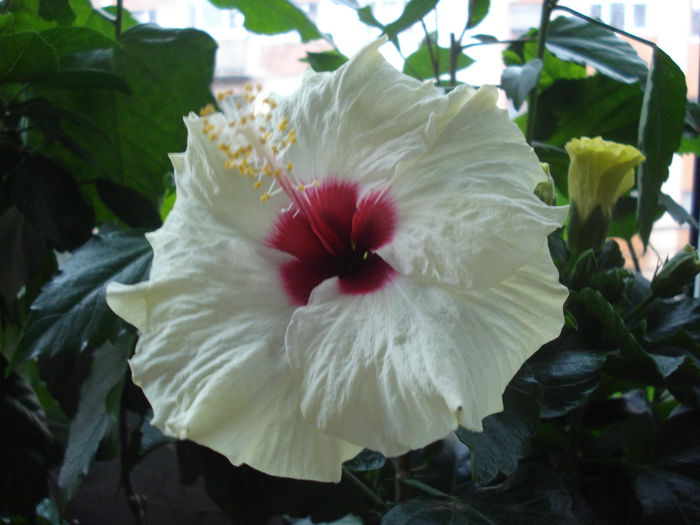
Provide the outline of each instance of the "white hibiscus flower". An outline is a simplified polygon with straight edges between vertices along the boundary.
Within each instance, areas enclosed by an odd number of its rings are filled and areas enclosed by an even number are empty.
[[[502,410],[502,391],[526,359],[561,330],[565,295],[548,251],[546,236],[563,222],[567,209],[544,206],[532,192],[545,177],[535,155],[503,111],[496,108],[497,89],[460,87],[448,94],[397,72],[380,56],[378,40],[334,73],[312,74],[295,94],[262,111],[249,90],[244,101],[223,101],[224,113],[186,117],[189,137],[186,153],[172,156],[177,184],[177,202],[162,228],[147,237],[155,252],[149,281],[132,286],[110,284],[107,299],[112,309],[142,332],[131,366],[135,383],[142,387],[154,410],[153,424],[169,435],[194,440],[227,456],[234,465],[244,463],[273,475],[337,482],[342,463],[366,447],[393,457],[447,436],[460,425],[479,431],[483,417]]]

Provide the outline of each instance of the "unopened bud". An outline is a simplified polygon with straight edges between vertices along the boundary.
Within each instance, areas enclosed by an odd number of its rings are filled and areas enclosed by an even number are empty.
[[[684,288],[692,283],[693,278],[700,272],[700,260],[696,251],[692,246],[686,245],[675,255],[671,259],[666,261],[659,273],[654,276],[651,285],[651,291],[656,297],[663,298],[669,298],[682,293]]]

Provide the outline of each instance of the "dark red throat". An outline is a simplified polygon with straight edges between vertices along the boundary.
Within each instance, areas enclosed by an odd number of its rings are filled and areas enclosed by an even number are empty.
[[[397,218],[396,207],[388,192],[373,191],[359,197],[359,187],[357,183],[326,178],[318,187],[310,186],[303,191],[296,190],[292,206],[280,214],[266,240],[267,244],[295,257],[280,266],[279,273],[285,290],[293,304],[306,305],[312,289],[325,280],[336,275],[339,279],[341,292],[352,295],[369,293],[378,290],[387,283],[395,272],[393,268],[374,252],[392,240],[395,230]]]

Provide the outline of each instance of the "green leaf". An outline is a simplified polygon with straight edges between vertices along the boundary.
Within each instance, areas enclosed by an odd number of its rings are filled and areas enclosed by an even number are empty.
[[[559,17],[550,23],[546,46],[554,55],[563,60],[591,66],[604,75],[623,83],[636,83],[647,76],[647,68],[645,63],[629,43],[618,38],[616,34],[601,26],[572,17]]]
[[[637,130],[643,95],[637,86],[623,84],[600,75],[597,75],[583,79],[564,80],[557,82],[542,92],[539,98],[540,117],[538,120],[541,124],[535,136],[557,146],[562,146],[572,138],[584,136],[594,137],[601,136],[605,139],[627,144],[635,144],[637,139]]]
[[[29,317],[17,351],[13,358],[13,364],[41,355],[55,355],[61,352],[80,352],[89,347],[97,347],[106,341],[119,325],[118,318],[111,311],[105,302],[105,286],[112,281],[128,284],[142,281],[147,276],[152,256],[152,252],[141,231],[125,231],[96,236],[73,254],[61,267],[61,272],[44,287],[41,294],[32,305]]]
[[[40,155],[26,156],[8,175],[7,184],[10,200],[23,214],[45,237],[50,244],[59,250],[73,250],[89,239],[94,225],[94,212],[83,196],[79,187],[71,174],[58,164]]]
[[[679,147],[685,117],[686,97],[686,86],[684,74],[668,55],[656,46],[653,56],[651,69],[648,74],[639,124],[638,147],[646,155],[646,161],[638,167],[637,188],[639,192],[638,211],[638,223],[641,239],[646,247],[653,225],[654,217],[659,201],[661,187],[668,177],[668,167],[672,159],[673,154]]]
[[[510,382],[503,395],[504,411],[489,416],[483,420],[483,432],[475,432],[462,428],[457,431],[458,438],[470,447],[472,454],[472,471],[476,479],[485,482],[492,480],[500,472],[510,476],[517,468],[519,460],[529,452],[530,440],[539,423],[540,412],[539,404],[542,394],[542,389],[527,372],[521,372]]]
[[[600,383],[601,377],[600,370],[605,361],[605,353],[597,352],[588,350],[563,348],[556,341],[536,353],[528,362],[530,368],[536,380],[542,386],[541,417],[546,418],[552,418],[561,416],[582,405],[596,389]]]
[[[373,14],[370,6],[366,6],[357,10],[358,17],[361,22],[372,27],[376,27],[384,30],[384,25],[377,21]]]
[[[451,50],[447,48],[443,48],[438,46],[433,42],[429,48],[425,40],[419,49],[408,57],[404,64],[403,71],[404,73],[420,80],[435,78],[436,73],[433,63],[434,58],[437,62],[438,68],[437,72],[438,76],[450,73],[451,67]],[[456,71],[463,70],[475,61],[460,51],[456,58]]]
[[[96,31],[87,27],[72,26],[70,27],[58,27],[42,31],[40,35],[46,42],[53,46],[58,56],[61,57],[75,53],[104,48],[109,48],[119,45],[116,41],[111,39]]]
[[[97,190],[100,197],[110,210],[120,219],[129,226],[135,228],[142,228],[153,230],[159,228],[162,224],[159,211],[155,207],[151,201],[130,187],[115,183],[108,179],[99,179],[96,183]]]
[[[96,90],[80,93],[70,91],[42,90],[44,97],[56,105],[77,112],[90,108],[100,108],[90,114],[99,128],[107,134],[108,140],[80,126],[66,127],[66,131],[84,150],[89,151],[95,163],[88,165],[57,147],[51,151],[59,156],[79,174],[82,181],[90,181],[108,176],[115,182],[132,188],[154,203],[161,198],[165,184],[165,176],[171,169],[167,153],[185,150],[186,130],[181,118],[191,111],[197,111],[212,100],[209,88],[212,77],[216,44],[206,33],[191,29],[163,29],[153,26],[137,26],[123,34],[120,47],[113,50],[88,52],[83,54],[86,63],[83,67],[107,67],[113,62],[111,71],[122,78],[131,89],[131,96],[112,91]],[[104,211],[99,220],[110,219]]]
[[[4,268],[0,276],[0,297],[5,308],[9,308],[15,300],[19,291],[28,281],[33,274],[39,269],[47,250],[45,241],[41,235],[24,217],[15,207],[9,207],[0,217],[0,244],[3,248],[0,252],[0,268]]]
[[[478,25],[485,17],[488,13],[490,5],[490,0],[469,0],[469,14],[466,26],[467,29],[470,29]]]
[[[367,449],[363,449],[363,451],[354,458],[345,462],[344,467],[356,472],[361,472],[375,470],[382,468],[386,462],[386,458],[380,453]]]
[[[522,66],[513,65],[508,67],[503,71],[501,79],[501,86],[512,101],[516,109],[518,110],[529,94],[538,84],[539,76],[543,66],[543,62],[539,59],[532,59]]]
[[[34,514],[34,506],[49,494],[48,482],[50,468],[56,463],[57,449],[55,441],[47,425],[46,417],[31,387],[25,383],[17,373],[4,374],[7,360],[0,354],[0,442],[2,446],[0,450],[0,487],[0,514],[12,512],[29,516]]]
[[[62,25],[69,25],[74,21],[76,17],[69,5],[68,0],[39,0],[39,16],[47,20],[55,21]]]
[[[10,34],[0,35],[0,48],[2,52],[0,56],[0,83],[26,82],[46,76],[58,71],[58,58],[54,49],[37,32],[22,32]]]
[[[674,473],[660,470],[651,470],[640,473],[635,482],[634,487],[643,510],[645,524],[684,525],[691,525],[700,522],[700,500],[697,496],[700,492],[700,482]]]
[[[571,498],[563,485],[554,472],[540,465],[529,465],[518,470],[513,476],[494,486],[482,487],[473,484],[465,489],[459,499],[413,499],[395,506],[382,519],[381,525],[542,525],[546,524],[573,525],[578,523],[571,510]]]
[[[310,65],[314,71],[318,72],[325,71],[333,71],[340,67],[343,64],[348,61],[348,58],[337,50],[332,50],[317,53],[311,52],[307,52],[306,60]]]
[[[388,35],[389,39],[398,47],[398,34],[411,27],[429,13],[437,4],[438,0],[410,0],[405,6],[402,13],[398,19],[384,27],[384,33]]]
[[[130,94],[130,90],[128,86],[121,77],[108,71],[96,69],[91,70],[85,69],[83,70],[68,70],[60,71],[40,80],[36,84],[37,86],[52,89],[72,89],[77,90],[102,89],[118,91],[126,94]]]
[[[672,197],[664,193],[660,193],[659,198],[659,202],[671,216],[679,225],[686,224],[690,225],[691,227],[698,228],[698,223],[686,209],[675,201]]]
[[[77,412],[70,424],[67,445],[62,466],[59,474],[58,483],[64,494],[64,500],[70,500],[76,494],[83,476],[87,474],[90,464],[100,442],[111,426],[112,421],[107,408],[107,398],[114,389],[120,390],[127,367],[127,359],[134,337],[124,337],[116,345],[107,341],[94,352],[90,372],[82,386]]]
[[[244,26],[250,31],[262,34],[278,34],[294,30],[298,32],[303,42],[323,38],[316,26],[309,20],[305,14],[292,3],[287,0],[267,0],[263,2],[256,0],[209,0],[214,5],[221,8],[235,8],[242,12],[245,17]]]

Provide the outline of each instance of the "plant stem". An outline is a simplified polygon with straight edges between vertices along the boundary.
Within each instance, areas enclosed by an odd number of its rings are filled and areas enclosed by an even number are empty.
[[[435,76],[436,83],[440,83],[439,50],[433,50],[432,40],[429,32],[425,23],[423,19],[421,19],[421,24],[424,31],[426,44]]]
[[[454,33],[450,33],[450,84],[451,88],[456,87],[456,74],[457,62],[458,56],[461,51],[461,47],[459,43],[455,38]]]
[[[626,239],[626,243],[632,259],[633,264],[635,268],[636,273],[641,274],[641,269],[639,261],[632,243],[630,239]]]
[[[387,507],[387,503],[380,497],[360,479],[352,473],[349,469],[343,468],[343,474],[351,481],[370,499],[375,503],[383,507]]]
[[[557,0],[544,0],[542,5],[541,18],[538,33],[536,53],[535,57],[542,60],[544,55],[546,40],[549,24],[550,15],[552,10],[555,6]],[[528,114],[526,136],[528,143],[532,143],[536,122],[538,98],[538,86],[536,85],[531,91],[528,98]]]
[[[116,0],[116,17],[114,22],[115,26],[115,38],[118,40],[121,36],[122,31],[121,30],[123,15],[123,0]]]
[[[395,460],[395,489],[394,498],[396,503],[400,503],[408,498],[409,487],[403,483],[403,480],[410,478],[410,464],[409,453],[398,456]]]
[[[651,292],[646,298],[639,303],[637,305],[634,309],[629,312],[623,317],[624,321],[628,324],[632,324],[636,319],[657,297]]]
[[[553,6],[553,10],[558,10],[566,12],[591,23],[605,28],[611,31],[651,47],[656,47],[658,44],[640,37],[613,26],[607,24],[598,19],[587,16],[571,8],[564,6]]]

